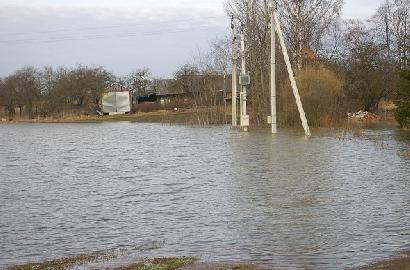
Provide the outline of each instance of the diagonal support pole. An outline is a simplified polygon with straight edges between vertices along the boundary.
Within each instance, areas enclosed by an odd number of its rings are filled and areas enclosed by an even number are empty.
[[[283,34],[278,17],[277,12],[275,9],[272,14],[274,22],[274,26],[278,35],[278,37],[282,50],[282,51],[287,68],[287,69],[293,92],[295,98],[299,113],[300,117],[306,136],[310,136],[311,134],[310,130],[303,107],[296,82],[293,70],[292,69],[287,49],[285,43]]]

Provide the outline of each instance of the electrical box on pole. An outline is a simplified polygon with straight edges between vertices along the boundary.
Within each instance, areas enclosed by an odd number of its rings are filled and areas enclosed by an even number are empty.
[[[249,115],[243,115],[241,119],[242,126],[247,127],[248,127],[250,123],[249,119]]]
[[[250,76],[247,74],[241,74],[239,78],[239,84],[242,86],[246,86],[250,85]]]

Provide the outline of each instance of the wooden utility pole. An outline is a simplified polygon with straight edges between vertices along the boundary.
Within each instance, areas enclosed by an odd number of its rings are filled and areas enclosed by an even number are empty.
[[[297,86],[293,70],[292,69],[287,49],[285,45],[284,37],[283,34],[277,14],[276,10],[272,12],[275,29],[278,35],[279,40],[286,65],[293,92],[295,98],[299,113],[300,117],[306,136],[310,136],[311,135],[310,130],[302,104],[301,100]]]
[[[274,15],[275,9],[276,8],[272,7],[271,12],[271,115],[269,121],[268,121],[271,125],[272,134],[276,134],[277,132],[277,120],[276,87],[276,39],[275,24]]]
[[[243,131],[247,132],[248,131],[249,121],[249,117],[247,114],[247,87],[245,84],[241,83],[240,104],[240,113],[241,117],[240,120],[240,124],[243,129]],[[246,69],[246,63],[245,42],[245,38],[243,26],[241,28],[241,77],[247,76]]]
[[[232,107],[232,126],[235,127],[237,126],[237,54],[236,39],[235,26],[233,20],[233,16],[231,19],[232,40],[232,89],[231,93]]]

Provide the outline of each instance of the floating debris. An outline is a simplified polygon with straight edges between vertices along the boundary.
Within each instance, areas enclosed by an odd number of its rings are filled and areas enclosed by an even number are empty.
[[[381,120],[382,120],[382,117],[379,115],[365,111],[358,111],[360,112],[352,113],[348,113],[348,119],[352,120],[363,121]]]

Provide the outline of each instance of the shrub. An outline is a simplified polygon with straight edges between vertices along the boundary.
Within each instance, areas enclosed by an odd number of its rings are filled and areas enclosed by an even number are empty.
[[[344,115],[339,106],[339,99],[343,83],[342,79],[335,71],[323,66],[317,66],[315,67],[308,67],[298,72],[296,79],[305,112],[311,126],[329,126],[341,119]],[[285,82],[280,89],[283,112],[284,114],[281,122],[283,121],[285,125],[292,125],[300,122],[299,117],[292,90],[289,82]]]
[[[396,119],[402,128],[403,127],[410,127],[410,69],[409,69],[402,71],[400,75],[400,79],[398,85],[397,97],[395,103],[397,107],[395,114]]]

